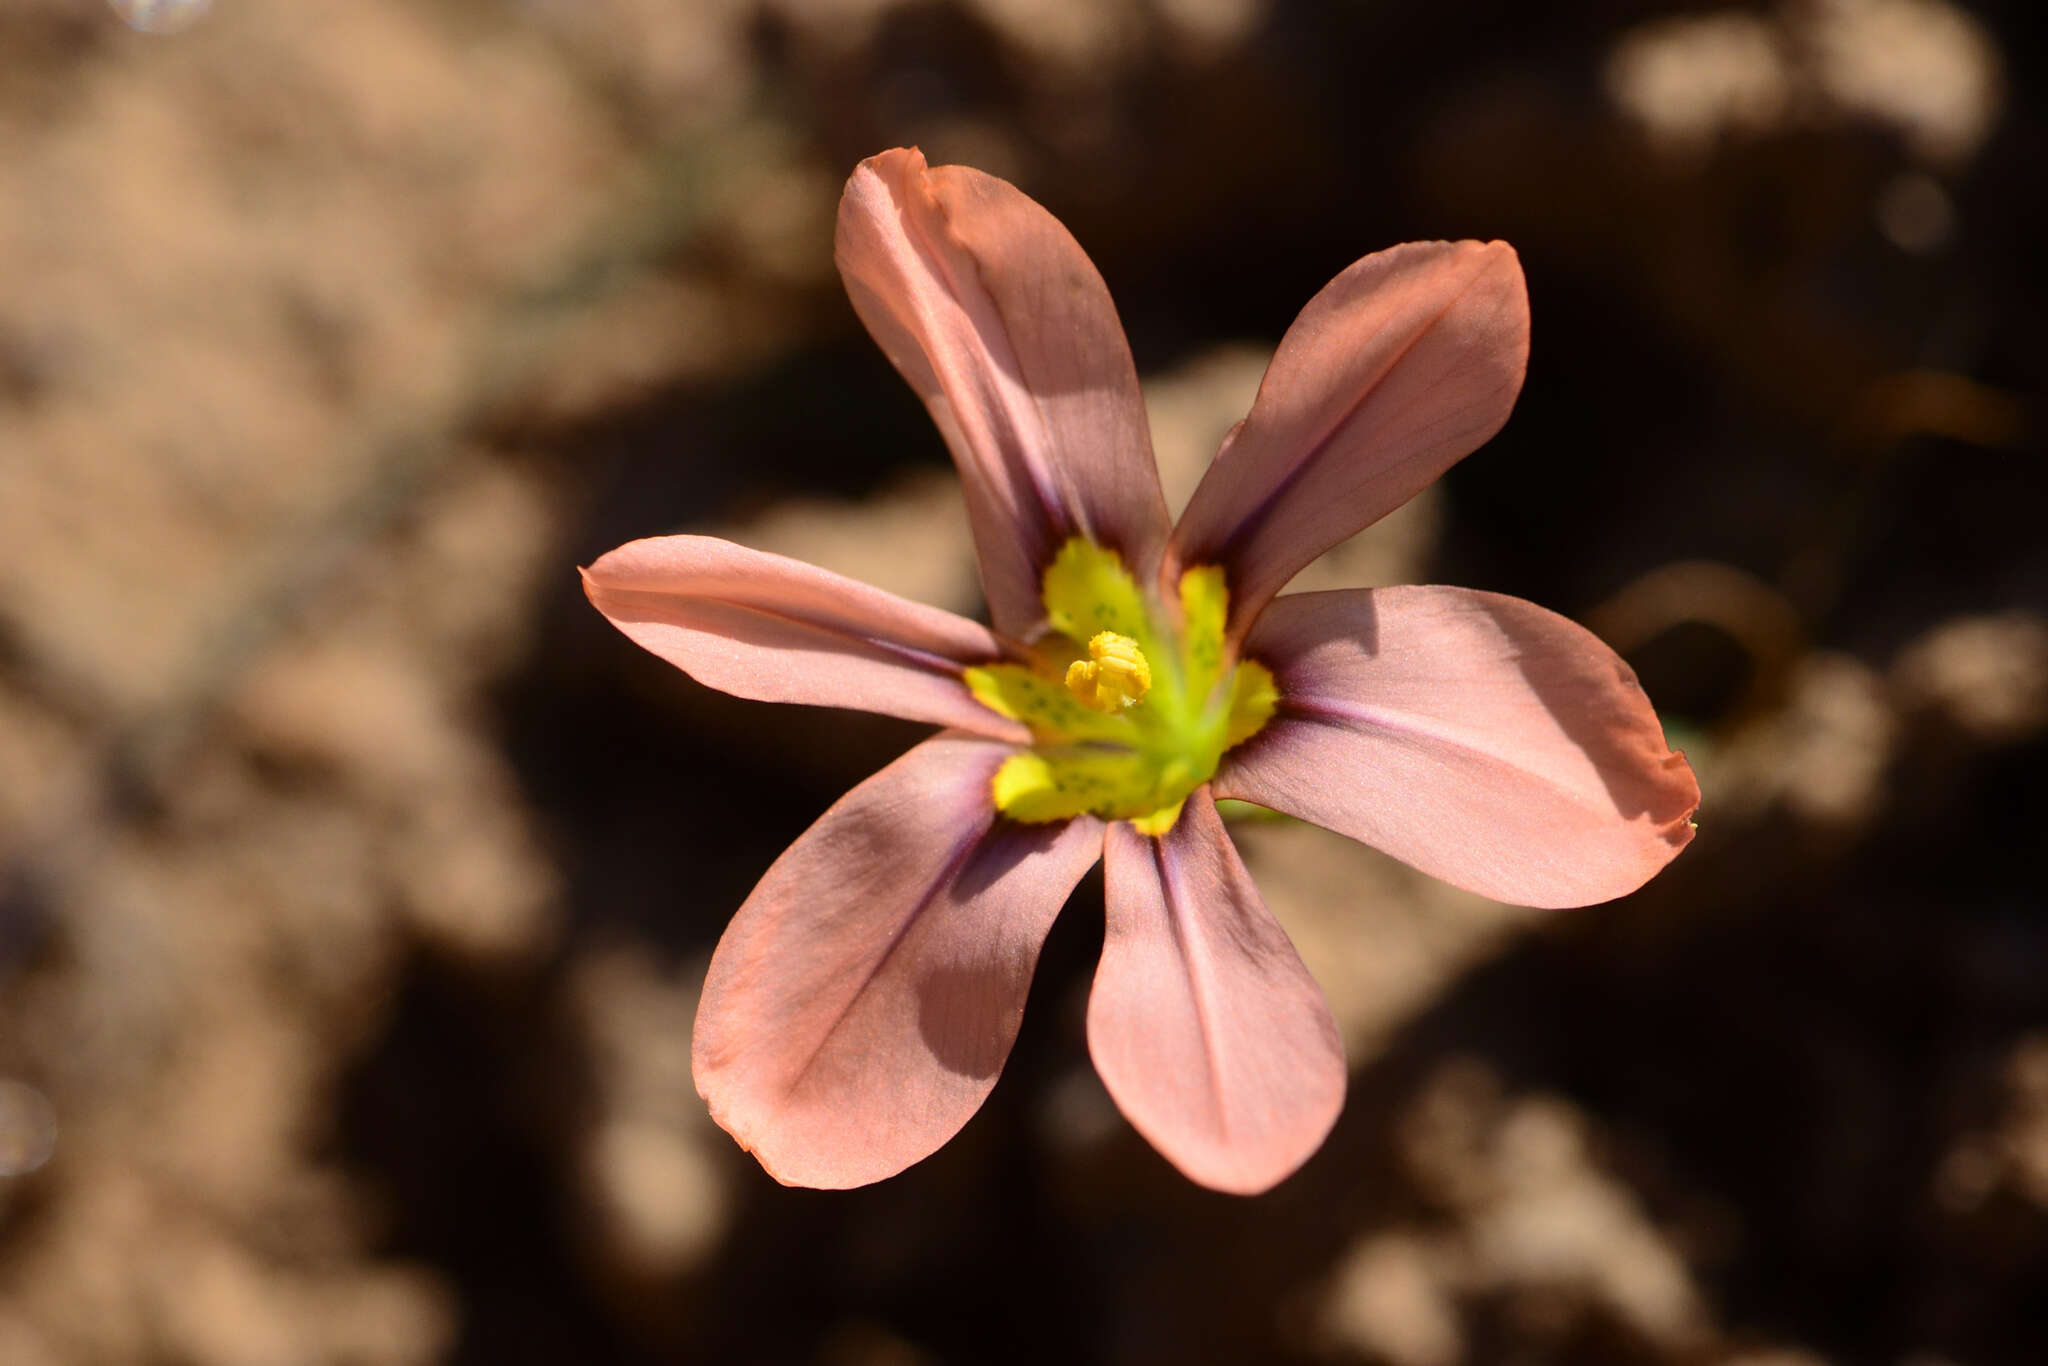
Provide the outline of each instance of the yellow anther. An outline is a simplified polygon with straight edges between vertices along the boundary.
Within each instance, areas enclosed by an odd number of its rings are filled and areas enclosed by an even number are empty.
[[[1152,686],[1151,667],[1137,642],[1129,636],[1110,631],[1100,631],[1087,642],[1090,658],[1071,663],[1065,677],[1065,685],[1082,702],[1098,711],[1114,713],[1142,699]]]
[[[990,797],[998,813],[1021,824],[1047,824],[1083,816],[1128,823],[1141,834],[1157,838],[1175,828],[1189,797],[1215,778],[1224,753],[1261,731],[1282,703],[1274,675],[1255,660],[1241,658],[1227,641],[1229,594],[1222,568],[1202,565],[1185,571],[1178,580],[1178,614],[1164,614],[1115,552],[1076,535],[1063,544],[1041,577],[1046,626],[1029,655],[965,668],[961,677],[975,698],[993,712],[1028,726],[1030,740],[1006,757],[991,780]]]

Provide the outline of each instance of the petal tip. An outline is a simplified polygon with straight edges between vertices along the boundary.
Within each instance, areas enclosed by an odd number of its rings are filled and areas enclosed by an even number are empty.
[[[889,185],[897,185],[922,176],[931,169],[920,147],[912,144],[887,149],[864,158],[855,166],[842,193],[842,204],[856,193],[856,187],[866,178],[878,179]]]
[[[580,584],[588,601],[601,612],[604,610],[600,599],[606,590],[606,586],[599,573],[597,564],[589,566],[577,566]]]
[[[1256,1195],[1281,1183],[1320,1150],[1343,1108],[1348,1076],[1342,1040],[1325,998],[1258,894],[1221,825],[1206,789],[1198,789],[1170,833],[1148,839],[1125,822],[1110,826],[1105,866],[1105,945],[1088,1001],[1088,1048],[1107,1092],[1136,1131],[1185,1176],[1204,1187],[1234,1195]]]

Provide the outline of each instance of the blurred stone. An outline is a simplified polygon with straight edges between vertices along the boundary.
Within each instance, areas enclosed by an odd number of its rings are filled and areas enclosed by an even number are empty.
[[[1564,1099],[1540,1095],[1512,1097],[1486,1063],[1455,1058],[1436,1070],[1402,1119],[1397,1149],[1420,1190],[1458,1235],[1441,1241],[1435,1277],[1458,1298],[1511,1291],[1521,1313],[1549,1323],[1524,1325],[1539,1337],[1562,1331],[1563,1323],[1588,1309],[1610,1316],[1663,1351],[1686,1353],[1712,1340],[1714,1324],[1682,1257],[1647,1217],[1628,1187],[1601,1169],[1589,1147],[1587,1117]]]
[[[1705,1339],[1708,1321],[1683,1259],[1647,1221],[1627,1188],[1595,1169],[1585,1148],[1581,1115],[1563,1102],[1538,1098],[1520,1102],[1509,1112],[1494,1135],[1497,1168],[1504,1182],[1503,1198],[1479,1212],[1474,1224],[1477,1257],[1492,1278],[1511,1284],[1552,1282],[1586,1286],[1624,1322],[1664,1348],[1682,1348]]]
[[[2000,615],[1959,618],[1940,627],[1903,650],[1892,671],[1893,686],[1906,710],[1935,709],[1983,743],[2008,743],[2034,735],[2048,725],[2048,621],[2033,612],[2017,611]]]
[[[680,275],[648,280],[596,303],[567,325],[557,344],[561,359],[506,401],[499,420],[522,426],[568,425],[651,397],[664,387],[684,380],[722,375],[750,358],[756,348],[734,345],[736,333],[745,334],[734,316],[736,310],[713,282]]]
[[[280,1363],[331,1366],[370,1361],[391,1366],[426,1366],[441,1359],[454,1338],[454,1319],[447,1295],[417,1273],[392,1271],[317,1284],[260,1263],[224,1241],[203,1239],[173,1266],[165,1264],[154,1312],[169,1352],[198,1366],[276,1366]]]
[[[1610,52],[1604,75],[1609,97],[1668,151],[1690,153],[1705,150],[1722,134],[1733,131],[1754,133],[1777,124],[1793,96],[1793,73],[1783,37],[1775,24],[1756,14],[1732,10],[1716,13],[1676,16],[1652,21],[1627,32]]]
[[[1903,251],[1918,254],[1934,253],[1946,246],[1954,234],[1956,226],[1956,211],[1948,192],[1932,177],[1920,172],[1906,172],[1892,178],[1881,191],[1875,209],[1878,225],[1887,238]]]
[[[980,601],[976,562],[959,480],[951,471],[911,473],[856,501],[790,498],[731,530],[732,537],[751,548],[802,560],[915,601],[971,615]]]
[[[46,708],[17,693],[0,676],[0,846],[10,846],[64,805],[59,791],[74,785],[86,751],[74,729]]]
[[[877,27],[886,16],[903,8],[904,0],[760,0],[761,10],[789,27],[801,29],[805,40],[833,58],[843,58],[857,53],[873,39]]]
[[[0,1360],[12,1366],[64,1366],[53,1347],[25,1318],[0,1306]]]
[[[1266,18],[1270,0],[1155,0],[1158,15],[1181,48],[1202,60],[1214,59],[1230,52],[1246,41]]]
[[[704,964],[692,961],[669,973],[658,970],[641,950],[618,946],[582,956],[575,964],[568,999],[573,1026],[592,1063],[596,1108],[578,1139],[590,1223],[603,1263],[636,1285],[660,1284],[696,1270],[723,1243],[733,1213],[727,1184],[736,1150],[709,1118],[690,1078],[690,1040]]]
[[[271,654],[254,669],[236,697],[236,713],[251,744],[280,761],[312,765],[369,785],[378,794],[399,794],[431,781],[458,762],[459,748],[438,690],[420,658],[396,648],[398,643],[328,635]]]
[[[1995,123],[2003,103],[2001,62],[1993,40],[1967,11],[1944,0],[1804,0],[1788,9],[1796,34],[1812,58],[1820,87],[1844,109],[1880,119],[1902,130],[1920,156],[1942,165],[1960,165],[1973,157]]]
[[[1610,52],[1605,74],[1609,97],[1669,153],[1696,154],[1727,134],[1754,135],[1800,126],[1870,118],[1899,130],[1916,156],[1935,165],[1958,167],[1972,158],[1997,120],[2003,101],[2001,62],[1991,37],[1962,9],[1943,0],[1784,0],[1763,14],[1736,9],[1651,20],[1625,33]]]
[[[1897,740],[1898,722],[1881,678],[1850,655],[1815,651],[1802,657],[1794,667],[1785,704],[1746,726],[1719,751],[1710,770],[1712,795],[1705,809],[1721,818],[1740,816],[1779,801],[1812,826],[1841,831],[1857,829],[1867,822],[1884,794],[1883,779]]]
[[[609,1122],[597,1130],[587,1151],[591,1179],[608,1237],[608,1250],[627,1274],[642,1280],[667,1279],[693,1269],[704,1261],[724,1235],[729,1219],[722,1167],[683,1135],[657,1123],[626,1119]]]
[[[963,0],[1010,43],[1030,57],[1055,68],[1079,72],[1102,72],[1126,60],[1143,39],[1143,17],[1135,0]]]
[[[460,466],[429,493],[405,535],[345,578],[329,621],[270,652],[248,669],[230,704],[239,739],[271,762],[319,777],[362,808],[381,835],[379,853],[367,860],[388,876],[395,905],[410,928],[445,952],[494,970],[532,961],[553,942],[558,883],[512,777],[471,713],[468,691],[524,649],[525,603],[550,541],[546,514],[530,478],[485,466]]]
[[[2034,1205],[2048,1211],[2048,1036],[2036,1035],[2024,1039],[2015,1051],[2008,1068],[2011,1116],[2003,1145],[2006,1156],[2021,1189]]]
[[[1415,1236],[1395,1233],[1375,1236],[1354,1247],[1339,1265],[1320,1305],[1318,1332],[1329,1346],[1365,1352],[1394,1366],[1452,1366],[1465,1359],[1464,1335],[1441,1269],[1443,1258]]]
[[[1498,1185],[1485,1157],[1488,1134],[1499,1124],[1506,1102],[1501,1079],[1487,1063],[1474,1057],[1454,1056],[1438,1064],[1400,1117],[1394,1135],[1398,1158],[1422,1199],[1449,1209],[1476,1207],[1493,1197]]]
[[[56,1145],[58,1130],[56,1114],[41,1092],[22,1082],[0,1077],[0,1179],[20,1177],[35,1171],[48,1161]]]
[[[204,1366],[269,1366],[273,1363],[311,1360],[311,1355],[294,1315],[263,1268],[229,1244],[208,1240],[193,1254],[180,1258],[174,1286],[168,1265],[156,1299],[170,1350]]]
[[[566,582],[574,576],[558,549],[559,496],[531,472],[505,467],[484,451],[472,451],[422,496],[404,540],[348,587],[378,631],[403,640],[406,648],[446,685],[465,690],[491,682],[518,662],[530,646],[533,595],[554,575]]]
[[[257,1003],[231,999],[208,1003],[225,1017],[211,1028],[189,1029],[182,1046],[167,1062],[153,1101],[146,1155],[151,1166],[174,1177],[176,1186],[218,1208],[241,1212],[268,1198],[294,1162],[293,1131],[314,1100],[313,1092],[321,1081],[309,1038]]]
[[[1169,512],[1178,517],[1231,428],[1249,413],[1272,350],[1243,343],[1210,348],[1170,371],[1143,377],[1143,392],[1156,458]]]
[[[747,26],[755,8],[750,0],[695,0],[688,5],[659,0],[517,0],[519,8],[566,39],[578,55],[666,122],[710,118],[735,106],[747,93]]]
[[[325,1360],[341,1366],[372,1362],[394,1366],[426,1366],[447,1360],[456,1343],[460,1308],[455,1295],[432,1274],[414,1267],[385,1267],[354,1271],[346,1276],[316,1280],[299,1290],[299,1312],[316,1325]]]
[[[402,895],[401,908],[409,924],[425,941],[474,965],[498,970],[535,963],[554,946],[560,893],[559,878],[508,776],[489,771],[446,775],[432,799],[414,802],[409,818],[394,834],[389,867]]]
[[[605,1106],[695,1125],[701,1131],[714,1131],[690,1077],[691,1040],[699,990],[707,964],[696,959],[667,968],[657,967],[644,947],[620,945],[583,953],[573,964],[567,1002],[580,1038],[589,1052]]]
[[[1991,1124],[1964,1134],[1946,1153],[1936,1171],[1934,1193],[1945,1212],[1963,1218],[1983,1211],[1994,1196],[2004,1192],[2029,1204],[2038,1214],[2048,1214],[2048,1036],[2037,1032],[2023,1036],[2010,1048],[1997,1078],[1998,1112]],[[2037,1238],[2048,1242],[2048,1227],[2037,1229]]]
[[[1951,1215],[1965,1215],[1977,1211],[1997,1189],[2002,1172],[1999,1158],[1984,1141],[1967,1139],[1953,1147],[1942,1159],[1935,1170],[1933,1193],[1938,1206]]]
[[[780,157],[768,152],[751,157],[731,171],[720,188],[717,216],[722,238],[750,274],[783,285],[837,289],[838,277],[833,264],[832,244],[843,177],[799,159],[800,148],[786,148]]]
[[[1083,1152],[1100,1147],[1125,1133],[1127,1125],[1092,1065],[1084,1063],[1068,1069],[1046,1090],[1037,1118],[1051,1146],[1069,1153]]]
[[[1647,1360],[1694,1359],[1719,1333],[1681,1255],[1650,1221],[1627,1186],[1603,1169],[1595,1155],[1588,1116],[1556,1096],[1511,1094],[1491,1067],[1478,1059],[1451,1057],[1439,1063],[1405,1105],[1396,1127],[1394,1153],[1422,1206],[1405,1221],[1379,1225],[1355,1241],[1316,1296],[1316,1332],[1327,1355],[1345,1361],[1360,1355],[1395,1366],[1434,1366],[1471,1359],[1466,1326],[1489,1309],[1504,1314],[1515,1341],[1569,1345],[1582,1329],[1620,1331],[1653,1353]]]

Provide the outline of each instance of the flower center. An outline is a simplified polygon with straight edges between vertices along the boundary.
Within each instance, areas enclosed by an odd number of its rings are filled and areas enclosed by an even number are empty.
[[[1076,537],[1065,544],[1043,576],[1043,599],[1052,630],[1030,664],[998,664],[967,669],[964,678],[976,697],[993,710],[1029,725],[1034,742],[1005,761],[992,781],[995,806],[1013,819],[1029,823],[1053,822],[1085,813],[1132,821],[1144,834],[1162,834],[1172,827],[1187,796],[1214,776],[1223,754],[1258,732],[1273,712],[1278,697],[1271,672],[1253,660],[1226,664],[1223,647],[1228,595],[1220,568],[1189,569],[1178,583],[1178,622],[1168,621],[1113,552]]]
[[[1088,641],[1089,660],[1076,659],[1067,667],[1065,686],[1085,704],[1098,711],[1113,714],[1145,697],[1152,684],[1150,664],[1136,640],[1112,631],[1100,631]]]

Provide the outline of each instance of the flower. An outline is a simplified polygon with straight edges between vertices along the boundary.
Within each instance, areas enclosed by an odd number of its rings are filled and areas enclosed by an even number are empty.
[[[858,708],[945,727],[840,799],[771,866],[717,945],[695,1021],[693,1075],[716,1120],[784,1183],[849,1188],[894,1174],[947,1142],[989,1094],[1014,1041],[1040,946],[1071,888],[1103,858],[1107,932],[1086,1015],[1089,1050],[1106,1088],[1136,1129],[1192,1180],[1223,1191],[1257,1193],[1289,1175],[1320,1146],[1342,1105],[1347,1069],[1329,1006],[1248,877],[1217,813],[1218,796],[1256,802],[1360,839],[1446,881],[1503,901],[1559,908],[1629,893],[1687,844],[1699,789],[1624,663],[1582,627],[1519,599],[1451,587],[1396,587],[1275,596],[1315,556],[1407,501],[1504,424],[1525,372],[1529,318],[1519,261],[1506,243],[1408,243],[1362,258],[1313,298],[1281,341],[1249,416],[1231,432],[1177,524],[1165,512],[1133,362],[1104,284],[1076,242],[1046,210],[1002,180],[897,148],[857,167],[840,202],[835,255],[856,311],[940,427],[962,476],[992,628],[791,560],[697,535],[636,540],[584,571],[591,602],[628,636],[705,684],[746,698]]]

